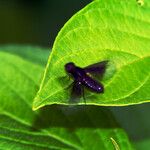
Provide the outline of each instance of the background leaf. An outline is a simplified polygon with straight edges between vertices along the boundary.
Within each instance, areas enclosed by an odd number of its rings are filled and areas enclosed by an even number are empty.
[[[139,150],[149,150],[150,144],[150,124],[149,115],[146,114],[150,114],[150,103],[146,104],[137,105],[125,107],[112,107],[111,110],[112,110],[115,117],[119,123],[125,130],[130,138],[131,138],[134,143],[136,149]]]
[[[138,150],[149,150],[150,144],[150,139],[146,139],[146,140],[136,142],[135,144],[135,148]]]
[[[49,59],[40,89],[34,101],[33,106],[34,110],[46,105],[57,104],[67,104],[70,97],[70,91],[64,89],[69,86],[71,82],[61,77],[67,76],[64,70],[64,65],[69,62],[74,62],[79,66],[83,67],[104,60],[109,60],[110,62],[103,80],[102,82],[105,86],[105,90],[104,94],[100,94],[86,93],[87,105],[93,105],[118,106],[136,104],[147,102],[150,100],[150,81],[149,77],[150,73],[150,48],[150,42],[149,38],[150,32],[150,25],[149,18],[150,16],[149,1],[145,1],[143,6],[141,6],[134,0],[106,0],[96,0],[76,14],[68,21],[59,33],[55,41],[50,58]],[[82,99],[79,104],[83,104]]]
[[[32,100],[38,88],[41,74],[43,71],[42,65],[35,64],[32,62],[28,61],[22,57],[17,56],[16,53],[12,54],[5,52],[0,47],[0,73],[1,71],[0,78],[0,148],[7,150],[22,149],[22,150],[26,149],[33,150],[33,149],[40,150],[46,150],[57,149],[74,150],[72,149],[80,150],[84,149],[85,150],[91,149],[96,150],[100,148],[104,150],[114,150],[114,146],[110,138],[113,138],[119,146],[121,150],[132,149],[131,145],[128,140],[127,136],[123,130],[116,122],[108,109],[104,108],[89,106],[75,106],[71,107],[59,106],[55,106],[55,105],[43,108],[39,111],[32,111]],[[32,54],[37,52],[33,49]]]
[[[22,58],[34,63],[38,64],[39,65],[45,66],[47,62],[48,56],[50,52],[48,48],[42,48],[37,46],[17,45],[4,45],[0,47],[1,48],[0,51],[2,51],[17,55],[18,56],[22,57]]]

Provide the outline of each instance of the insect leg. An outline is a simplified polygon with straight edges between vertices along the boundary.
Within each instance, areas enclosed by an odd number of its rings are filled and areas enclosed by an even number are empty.
[[[64,89],[66,90],[70,89],[74,84],[74,82],[72,83],[67,87]]]
[[[84,102],[86,105],[86,101],[84,91],[84,87],[82,85],[82,93]]]
[[[71,79],[71,75],[69,73],[68,77],[69,75],[69,81]]]
[[[75,81],[71,84],[73,85],[72,88],[70,100],[70,102],[76,102],[81,98],[82,94],[82,90],[81,83],[77,81]]]
[[[108,67],[108,62],[110,61],[106,60],[104,61],[102,61],[88,66],[84,68],[84,70],[87,74],[91,74],[92,76],[96,76],[102,78],[105,72],[107,65]]]

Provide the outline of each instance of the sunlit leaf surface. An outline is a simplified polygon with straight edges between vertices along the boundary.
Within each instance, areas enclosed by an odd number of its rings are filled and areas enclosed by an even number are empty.
[[[132,149],[127,137],[124,131],[119,126],[113,118],[110,111],[105,108],[103,108],[88,106],[71,107],[57,106],[44,107],[39,111],[32,111],[32,104],[33,98],[38,90],[41,76],[43,72],[43,68],[41,65],[35,64],[23,58],[23,55],[20,57],[15,54],[11,54],[7,52],[0,52],[0,120],[0,149],[9,150],[50,150],[54,149],[59,150],[96,150],[100,149],[107,150],[114,150],[114,146],[111,140],[113,138],[121,150]],[[31,53],[36,55],[36,50]]]
[[[109,64],[103,80],[101,82],[104,84],[105,90],[104,94],[95,94],[88,92],[85,94],[87,105],[93,105],[118,106],[136,104],[142,103],[150,101],[150,50],[150,8],[149,1],[144,1],[144,3],[141,7],[135,0],[95,0],[72,17],[65,25],[59,33],[55,41],[45,72],[39,91],[33,103],[33,109],[37,109],[45,105],[58,104],[63,104],[67,105],[70,97],[70,90],[65,90],[72,82],[65,78],[66,74],[64,70],[64,65],[69,62],[74,62],[77,66],[83,67],[104,60],[109,60]],[[83,104],[84,101],[81,99],[78,104]]]

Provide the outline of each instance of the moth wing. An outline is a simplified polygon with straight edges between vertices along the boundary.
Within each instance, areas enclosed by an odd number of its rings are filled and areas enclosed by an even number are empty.
[[[89,72],[89,74],[97,76],[97,75],[102,76],[103,76],[103,75],[105,72],[106,68],[108,64],[108,60],[104,60],[106,61],[102,61],[88,66],[84,68],[84,71],[88,74]]]

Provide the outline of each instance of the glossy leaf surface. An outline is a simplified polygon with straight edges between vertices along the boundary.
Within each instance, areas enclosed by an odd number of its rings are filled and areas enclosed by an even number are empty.
[[[129,105],[143,103],[150,101],[150,50],[150,24],[149,20],[150,16],[150,6],[149,1],[144,1],[144,5],[140,6],[135,0],[95,0],[72,17],[65,25],[59,33],[55,41],[45,72],[39,91],[33,103],[33,109],[35,110],[46,105],[57,104],[63,104],[67,105],[70,97],[70,91],[65,89],[73,82],[66,79],[69,79],[63,77],[67,75],[64,69],[64,65],[69,62],[73,62],[80,67],[85,67],[89,65],[100,61],[107,60],[110,62],[102,82],[104,84],[105,90],[104,94],[94,94],[89,92],[85,94],[87,105],[93,105],[116,106]],[[84,104],[83,99],[77,104]]]
[[[67,150],[91,150],[91,147],[96,150],[100,147],[104,150],[114,150],[114,145],[110,138],[113,138],[122,150],[132,149],[127,136],[123,130],[114,120],[112,115],[110,111],[105,108],[94,107],[90,106],[84,107],[85,106],[75,107],[53,106],[43,108],[39,111],[32,111],[32,102],[37,90],[38,90],[41,76],[44,68],[27,60],[20,57],[15,54],[11,54],[4,52],[0,52],[0,109],[0,148],[6,150],[12,150],[16,149],[27,150],[25,149],[32,150],[34,149],[39,150],[50,150],[54,149],[58,150],[62,149]],[[35,53],[37,52],[33,51],[33,56]]]

